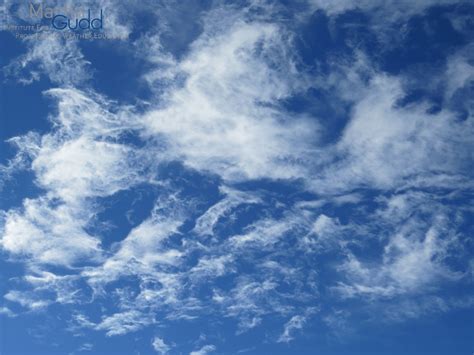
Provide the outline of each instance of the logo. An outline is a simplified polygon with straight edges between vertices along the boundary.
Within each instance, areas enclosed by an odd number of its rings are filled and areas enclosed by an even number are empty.
[[[91,19],[91,10],[89,9],[87,18],[76,19],[71,23],[71,19],[66,16],[61,14],[55,15],[52,19],[52,27],[56,29],[62,30],[67,27],[71,30],[75,30],[79,29],[83,30],[90,29],[94,30],[98,30],[103,28],[103,17],[102,8],[100,11],[100,17],[98,18]]]
[[[46,19],[50,20],[52,28],[59,30],[63,30],[68,29],[73,31],[82,30],[99,30],[103,29],[103,23],[104,21],[102,8],[97,15],[97,17],[92,18],[91,13],[91,8],[87,9],[79,7],[75,8],[68,7],[58,8],[48,7],[43,5],[43,3],[37,4],[29,3],[29,15],[31,18]]]

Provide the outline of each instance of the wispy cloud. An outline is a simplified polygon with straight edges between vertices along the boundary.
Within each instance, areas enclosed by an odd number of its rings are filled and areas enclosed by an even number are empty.
[[[198,350],[197,350],[190,352],[190,355],[205,355],[214,352],[216,349],[217,348],[213,345],[206,345],[204,346]]]
[[[6,66],[4,73],[26,85],[46,75],[55,87],[44,92],[53,104],[49,131],[10,138],[18,153],[0,168],[0,178],[6,187],[16,173],[31,171],[39,193],[0,213],[0,246],[11,261],[23,262],[27,269],[17,278],[9,281],[0,314],[13,317],[19,308],[34,313],[55,303],[73,310],[71,330],[83,329],[102,332],[111,338],[158,325],[164,327],[204,317],[235,321],[234,335],[278,322],[280,335],[274,341],[289,344],[315,320],[311,316],[326,306],[322,321],[331,328],[345,328],[355,313],[369,318],[374,309],[389,322],[460,307],[472,307],[472,298],[444,299],[439,290],[465,281],[472,282],[472,265],[467,237],[472,210],[468,202],[472,191],[473,135],[472,102],[464,91],[472,83],[474,70],[469,59],[470,48],[451,53],[439,74],[447,80],[442,95],[445,105],[434,112],[427,101],[404,102],[414,86],[411,73],[387,74],[360,48],[347,57],[330,59],[325,70],[297,54],[298,27],[310,20],[296,9],[291,21],[284,20],[285,6],[256,0],[242,9],[218,3],[196,12],[197,33],[178,40],[191,43],[180,53],[164,48],[172,19],[160,21],[146,33],[130,40],[139,58],[149,65],[139,79],[151,92],[147,102],[138,108],[111,100],[91,87],[91,63],[76,41],[49,40],[25,43],[26,52]],[[332,21],[350,9],[371,13],[371,30],[380,29],[376,17],[385,14],[393,24],[425,11],[430,5],[450,2],[396,3],[309,1],[303,11],[323,9]],[[134,223],[109,237],[98,227],[102,212],[114,208],[103,201],[120,199],[123,192],[133,195],[137,186],[153,192],[149,206]],[[345,121],[329,142],[323,139],[328,118],[291,107],[291,101],[328,92],[334,106],[347,107]],[[100,5],[110,9],[112,31],[133,33],[133,11],[173,12],[172,1],[156,9],[148,1],[120,7],[104,0]],[[148,343],[158,354],[173,353],[180,345],[156,335]],[[216,338],[190,353],[196,355],[217,351]],[[461,95],[467,106],[466,117],[460,119],[454,105]],[[91,313],[85,304],[114,304]],[[214,192],[210,199],[198,179],[205,179]],[[388,300],[393,304],[382,312],[379,304]]]
[[[155,351],[159,353],[160,354],[164,354],[168,353],[171,349],[171,346],[167,345],[163,339],[159,337],[155,337],[153,340],[152,345]]]

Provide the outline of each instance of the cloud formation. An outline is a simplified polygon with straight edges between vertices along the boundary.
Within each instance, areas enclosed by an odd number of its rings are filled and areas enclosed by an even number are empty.
[[[153,328],[155,336],[146,343],[160,355],[184,349],[191,354],[208,354],[221,348],[219,322],[232,321],[232,337],[278,325],[278,330],[266,333],[271,342],[290,344],[315,323],[316,312],[328,327],[346,329],[353,316],[372,320],[370,314],[380,314],[390,322],[473,306],[469,296],[445,297],[451,288],[472,285],[472,257],[468,237],[472,230],[472,182],[474,122],[470,92],[473,80],[472,44],[447,55],[445,65],[436,68],[436,76],[446,78],[438,108],[427,98],[411,100],[418,83],[412,72],[387,73],[372,54],[347,46],[349,54],[331,55],[326,64],[306,58],[300,46],[302,28],[314,20],[304,12],[324,11],[332,25],[351,10],[367,14],[369,31],[382,31],[376,16],[391,14],[386,36],[392,36],[391,24],[406,23],[414,16],[422,17],[431,6],[450,2],[390,2],[383,6],[370,1],[340,2],[310,1],[291,11],[278,3],[254,1],[242,8],[218,3],[202,9],[189,21],[197,27],[193,39],[183,35],[175,41],[187,44],[185,51],[166,47],[172,21],[154,23],[141,35],[132,19],[135,13],[153,8],[148,2],[131,2],[122,8],[104,0],[100,5],[110,8],[112,31],[131,34],[129,45],[137,49],[135,55],[148,64],[136,80],[150,92],[148,97],[133,105],[107,96],[94,86],[93,64],[80,42],[48,39],[35,42],[23,41],[26,51],[4,67],[5,77],[26,86],[47,77],[52,87],[43,93],[52,104],[46,132],[31,132],[8,139],[17,151],[0,169],[1,185],[5,190],[18,174],[29,173],[37,192],[23,198],[19,205],[2,207],[0,215],[0,246],[8,262],[24,264],[25,270],[9,281],[0,310],[0,316],[14,317],[24,312],[40,312],[53,306],[69,307],[70,332],[94,331],[112,338]],[[165,329],[209,319],[202,331],[214,336],[190,345],[169,340]],[[333,128],[331,112],[307,104],[326,96],[342,118]],[[175,2],[167,2],[160,11],[182,11]],[[332,126],[332,139],[324,136]]]

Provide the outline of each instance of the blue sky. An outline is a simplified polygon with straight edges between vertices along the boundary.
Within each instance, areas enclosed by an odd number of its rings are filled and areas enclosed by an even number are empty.
[[[122,1],[46,2],[42,5],[73,20],[89,8],[93,17],[103,10],[102,30],[55,30],[50,18],[31,18],[27,2],[4,0],[0,6],[3,21],[0,36],[0,354],[471,354],[474,350],[473,242],[474,144],[474,6],[469,2],[445,0],[396,1],[308,0],[284,1]],[[109,37],[89,39],[64,36],[92,34]],[[42,23],[41,31],[16,27]]]

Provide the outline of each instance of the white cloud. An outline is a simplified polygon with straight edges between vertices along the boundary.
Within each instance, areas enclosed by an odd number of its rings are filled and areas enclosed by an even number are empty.
[[[166,138],[170,154],[183,160],[190,167],[219,174],[228,180],[269,177],[284,178],[302,177],[306,168],[299,162],[308,152],[311,146],[307,144],[317,136],[316,126],[306,119],[295,117],[289,119],[282,113],[270,107],[271,103],[290,95],[296,90],[295,72],[291,55],[286,48],[287,40],[284,31],[274,25],[256,23],[252,24],[237,21],[226,23],[221,34],[204,35],[192,45],[190,53],[178,66],[186,78],[184,85],[169,91],[160,109],[150,111],[143,119],[150,135]]]
[[[68,39],[58,36],[58,31],[46,25],[41,30],[36,32],[38,36],[29,36],[20,40],[27,46],[27,52],[14,60],[4,68],[7,75],[14,77],[22,84],[29,84],[40,79],[41,75],[46,75],[49,80],[58,86],[79,86],[87,84],[92,77],[93,71],[91,64],[85,57],[80,48],[78,40]],[[125,38],[130,34],[131,30],[127,16],[123,16],[122,12],[127,13],[127,6],[118,6],[111,0],[93,0],[83,1],[79,8],[77,3],[71,0],[65,0],[59,1],[49,0],[42,3],[44,7],[67,9],[79,9],[83,10],[87,8],[94,10],[102,9],[106,16],[106,34],[110,37],[115,36]],[[23,25],[27,24],[36,25],[35,18],[32,20],[29,13],[29,3],[25,3],[14,0],[5,0],[1,11],[3,19],[8,19],[8,25]],[[132,6],[138,7],[134,1]]]
[[[250,277],[239,277],[235,287],[224,295],[219,295],[219,291],[216,290],[214,294],[214,301],[221,304],[224,308],[224,313],[228,316],[233,317],[239,320],[238,329],[239,334],[255,327],[261,323],[263,315],[281,311],[279,302],[276,298],[272,297],[276,294],[275,290],[279,285],[273,280],[268,280],[260,281],[254,280]]]
[[[294,315],[288,320],[284,326],[283,332],[278,339],[277,342],[283,342],[288,343],[294,339],[295,332],[302,329],[309,320],[315,313],[319,312],[319,308],[313,306],[305,309],[303,314]]]
[[[339,222],[338,221],[323,214],[321,214],[316,220],[313,225],[312,231],[322,238],[326,238],[327,236],[332,234],[337,230]]]
[[[278,220],[271,218],[261,219],[246,228],[245,233],[233,236],[229,240],[230,245],[235,248],[244,248],[255,247],[259,248],[266,247],[271,247],[275,244],[288,233],[291,231],[295,231],[301,228],[304,228],[307,222],[303,216],[299,216],[298,214],[290,212],[283,218]]]
[[[205,355],[215,351],[216,349],[217,348],[213,345],[205,345],[198,350],[192,351],[191,350],[190,355]]]
[[[92,198],[112,195],[119,190],[128,188],[145,177],[138,177],[135,167],[135,157],[132,149],[123,145],[102,139],[106,134],[111,139],[116,138],[118,121],[107,110],[107,103],[97,96],[97,102],[85,93],[71,89],[55,89],[48,93],[59,99],[58,114],[52,118],[56,129],[40,138],[35,135],[27,135],[13,140],[20,150],[18,157],[23,162],[26,154],[31,161],[31,169],[35,173],[37,185],[46,191],[43,195],[35,199],[24,199],[22,209],[6,211],[2,228],[3,234],[0,242],[4,250],[14,254],[32,257],[29,263],[42,263],[69,266],[80,261],[97,262],[101,256],[100,240],[97,236],[89,235],[86,230],[95,215]]]
[[[58,204],[46,198],[40,198],[35,200],[24,200],[23,213],[16,211],[10,211],[6,213],[3,229],[3,233],[0,243],[3,249],[20,257],[27,256],[32,263],[43,263],[69,266],[79,261],[86,259],[90,262],[98,261],[101,255],[100,244],[99,240],[93,236],[88,235],[83,229],[90,214],[80,209],[71,207],[64,204]]]
[[[452,56],[448,59],[447,66],[446,74],[445,74],[447,82],[446,95],[449,99],[457,90],[462,88],[474,80],[474,67],[469,61],[469,59],[472,55],[474,48],[471,46]]]
[[[0,164],[0,192],[2,189],[4,183],[13,178],[14,174],[20,171],[28,170],[31,163],[31,159],[35,156],[38,150],[40,138],[39,134],[33,132],[29,132],[23,136],[19,136],[8,139],[6,142],[13,146],[17,151],[14,157],[10,159],[4,164]]]
[[[298,330],[303,328],[305,321],[306,323],[306,318],[300,315],[295,315],[297,316],[294,316],[285,324],[283,333],[281,335],[278,340],[278,342],[285,342],[287,343],[293,340],[293,335],[294,331]]]
[[[233,256],[229,255],[217,257],[204,257],[200,259],[197,265],[190,270],[190,274],[196,274],[191,276],[192,277],[201,278],[216,277],[231,273],[236,269],[232,265],[234,260]]]
[[[226,194],[225,198],[212,206],[201,216],[196,221],[196,225],[194,229],[195,232],[201,235],[213,235],[213,229],[219,219],[227,214],[236,207],[242,204],[254,204],[262,201],[257,197],[250,194],[222,187],[220,191]]]
[[[94,329],[98,330],[102,330],[106,331],[106,336],[113,336],[126,334],[130,332],[134,332],[148,325],[155,323],[154,319],[148,315],[134,310],[127,311],[113,314],[113,315],[104,317],[100,323],[94,325]]]
[[[377,75],[372,79],[371,83],[365,90],[365,96],[354,106],[352,118],[346,127],[340,140],[336,146],[336,151],[340,158],[338,162],[328,166],[323,170],[322,179],[313,180],[312,185],[319,191],[327,192],[342,189],[346,191],[357,186],[373,186],[385,189],[393,188],[421,174],[427,179],[432,175],[440,177],[442,173],[449,175],[459,174],[461,176],[467,173],[466,156],[459,154],[472,144],[468,137],[472,135],[473,129],[472,121],[459,122],[453,113],[444,110],[434,115],[427,113],[428,107],[423,103],[418,103],[405,107],[397,107],[397,102],[404,94],[400,80],[392,77]],[[433,178],[430,183],[435,184]]]
[[[14,312],[7,307],[3,306],[1,307],[0,308],[0,315],[4,315],[8,317],[14,317],[16,316]]]
[[[85,343],[83,344],[79,347],[77,351],[80,352],[84,352],[82,351],[88,352],[92,350],[94,346],[92,343]]]
[[[58,146],[54,144],[46,145],[41,149],[32,166],[38,177],[38,182],[40,186],[49,190],[52,196],[58,197],[67,202],[74,202],[80,199],[91,197],[111,195],[121,189],[132,185],[133,169],[128,163],[131,152],[129,148],[116,144],[91,140],[83,137],[65,142]]]
[[[43,309],[48,306],[49,302],[38,297],[33,294],[28,292],[14,291],[10,291],[4,295],[5,299],[11,302],[17,303],[24,307],[25,307],[32,311],[35,311]]]
[[[25,276],[24,279],[33,289],[36,294],[51,292],[55,292],[55,301],[62,304],[73,304],[81,301],[81,297],[82,293],[77,284],[79,277],[76,275],[63,275],[59,276],[51,272],[39,270],[34,273],[33,269],[31,274]]]
[[[351,284],[341,283],[333,289],[345,297],[363,296],[371,298],[384,297],[392,297],[403,294],[414,293],[427,288],[435,287],[437,282],[441,280],[454,281],[459,280],[463,275],[450,269],[443,261],[449,256],[450,244],[458,242],[447,235],[445,230],[439,226],[434,225],[427,230],[421,238],[418,232],[410,227],[403,228],[397,233],[391,237],[383,252],[382,262],[371,265],[365,265],[352,255],[348,256],[348,261],[339,268],[347,274]]]
[[[161,274],[156,272],[155,268],[160,265],[171,266],[180,263],[181,251],[173,248],[166,248],[162,245],[173,233],[177,233],[179,227],[183,222],[184,215],[181,214],[179,205],[167,205],[176,201],[172,198],[168,201],[163,201],[163,204],[158,203],[155,207],[150,217],[134,228],[130,232],[118,245],[115,253],[108,257],[100,267],[86,269],[82,274],[87,278],[89,282],[96,290],[100,290],[102,286],[123,276],[128,275],[146,275],[151,274],[158,278],[164,286],[171,282],[170,287],[171,294],[165,297],[170,297],[177,281],[172,274]],[[162,214],[164,208],[170,208],[170,215]]]
[[[167,354],[171,349],[171,347],[165,343],[165,341],[161,338],[157,336],[155,336],[153,340],[152,345],[155,351],[162,355]]]
[[[78,85],[90,79],[90,63],[86,61],[75,41],[61,40],[56,36],[46,36],[41,40],[32,39],[27,42],[29,45],[29,51],[24,55],[9,64],[5,69],[7,75],[18,77],[21,83],[26,84],[39,80],[41,72],[45,73],[51,81],[60,85]],[[35,65],[39,65],[40,73],[35,69]]]
[[[92,301],[113,301],[117,313],[102,315],[100,322],[91,322],[84,314],[74,316],[81,327],[105,332],[109,336],[126,334],[156,323],[158,315],[168,321],[193,319],[207,312],[236,319],[239,334],[265,323],[265,317],[275,315],[289,319],[278,341],[289,342],[310,316],[301,309],[318,303],[319,289],[332,286],[317,277],[320,266],[314,252],[345,253],[346,261],[336,269],[341,280],[333,289],[344,297],[365,297],[371,300],[429,293],[443,282],[458,281],[464,274],[451,269],[446,262],[458,242],[455,225],[447,225],[449,211],[433,201],[428,193],[403,191],[423,185],[432,188],[473,186],[469,181],[473,131],[472,118],[460,122],[447,108],[431,115],[425,102],[402,106],[398,103],[406,94],[404,77],[389,77],[376,72],[366,56],[356,52],[354,62],[333,71],[328,77],[310,78],[293,52],[293,34],[281,23],[269,21],[270,16],[252,17],[252,11],[233,12],[231,6],[212,10],[202,18],[203,32],[191,45],[188,52],[178,58],[162,51],[159,30],[135,43],[138,55],[158,65],[144,76],[153,92],[144,114],[110,101],[90,89],[76,90],[73,85],[88,83],[87,63],[76,44],[51,40],[29,45],[29,51],[9,66],[11,75],[30,70],[23,83],[39,79],[34,63],[59,87],[46,92],[58,104],[57,113],[50,117],[53,129],[44,135],[30,134],[10,140],[20,151],[0,172],[5,177],[21,169],[30,169],[40,190],[38,198],[24,200],[22,206],[2,213],[0,246],[13,258],[26,261],[28,274],[23,280],[31,290],[6,292],[5,299],[34,311],[53,303],[70,304],[84,302],[75,282],[86,281],[94,291]],[[100,199],[143,183],[158,188],[161,196],[148,216],[110,247],[88,228],[94,223]],[[320,147],[318,118],[286,112],[280,102],[311,87],[329,89],[337,102],[353,103],[348,122],[337,141]],[[160,163],[177,160],[201,174],[213,173],[222,184],[222,199],[203,212],[179,193],[181,182],[157,180]],[[299,179],[314,200],[292,204],[267,191],[240,191],[237,183],[257,179]],[[448,61],[448,97],[472,80],[471,68],[464,54],[457,54]],[[242,231],[217,236],[217,227],[239,207],[250,204],[261,212],[243,220]],[[333,16],[355,7],[373,8],[372,2],[312,2]],[[390,2],[387,8],[419,13],[433,2],[419,4]],[[157,352],[168,353],[172,347],[156,336],[152,344]],[[373,259],[350,249],[355,245],[362,250],[372,243],[376,245]],[[146,148],[126,144],[125,134],[136,134]],[[122,279],[134,279],[136,290],[111,284]],[[204,354],[216,350],[215,345],[207,345],[190,354]],[[48,271],[51,266],[67,268],[67,275]],[[228,283],[216,285],[214,279],[228,275]],[[407,304],[404,313],[416,314],[417,307]],[[368,188],[379,197],[368,196],[357,188]],[[315,240],[319,245],[309,257],[308,248]],[[340,207],[347,207],[348,213],[341,218],[337,216]],[[110,15],[116,21],[123,16],[123,9]],[[212,292],[212,297],[202,297],[202,291]],[[240,262],[252,265],[239,270]],[[384,205],[370,214],[374,205]],[[290,197],[300,199],[299,192]],[[201,215],[191,222],[190,216]],[[0,313],[9,314],[6,307]]]

